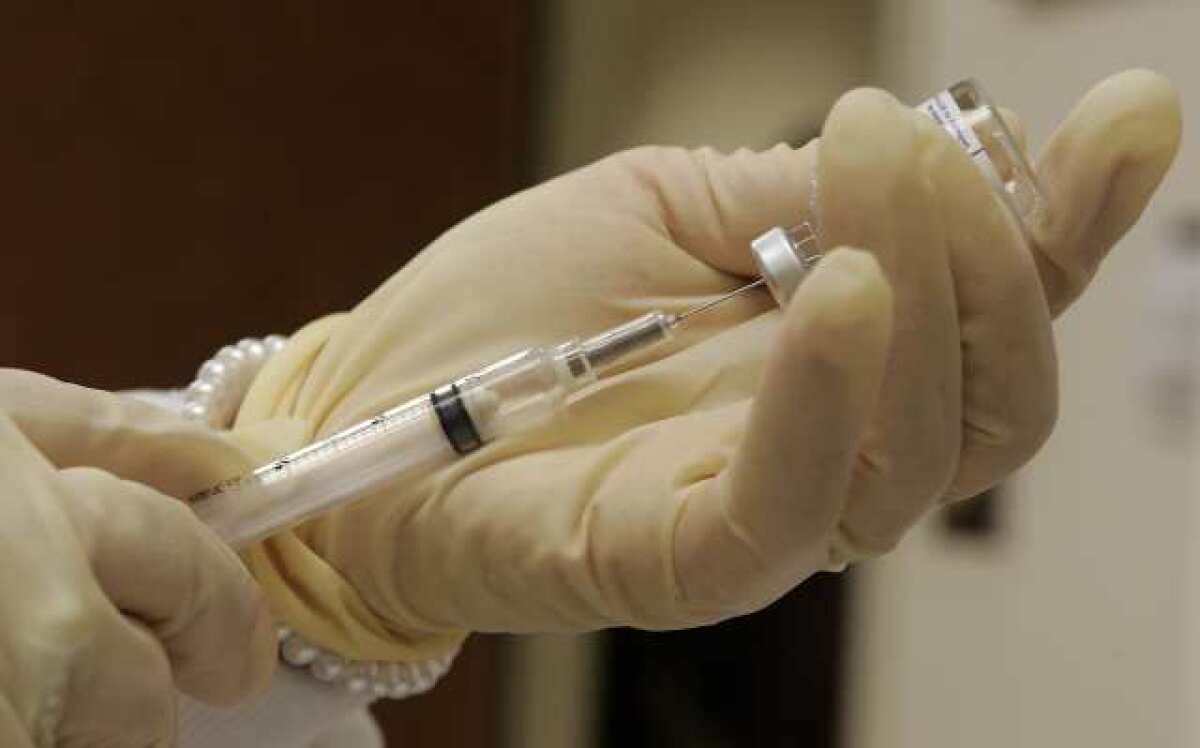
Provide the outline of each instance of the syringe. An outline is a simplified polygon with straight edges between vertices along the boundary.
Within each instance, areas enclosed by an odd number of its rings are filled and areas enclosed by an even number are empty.
[[[679,315],[655,311],[584,340],[574,339],[558,345],[526,349],[243,475],[219,483],[189,499],[197,514],[234,547],[241,547],[359,497],[388,483],[412,483],[496,439],[548,425],[567,408],[571,396],[639,353],[670,340],[674,330],[688,318],[764,284],[779,304],[784,306],[819,256],[817,236],[807,223],[790,229],[774,227],[754,240],[751,247],[761,278]],[[1043,208],[1042,195],[1033,172],[997,110],[973,81],[960,82],[918,107],[964,148],[1023,225],[1038,219]]]
[[[573,339],[558,345],[525,349],[405,403],[273,461],[245,475],[226,480],[188,499],[196,514],[232,546],[241,547],[366,494],[381,485],[411,483],[497,439],[548,425],[566,409],[570,396],[598,380],[631,357],[672,339],[674,330],[687,319],[757,285],[759,281],[678,315],[655,311],[586,339]]]

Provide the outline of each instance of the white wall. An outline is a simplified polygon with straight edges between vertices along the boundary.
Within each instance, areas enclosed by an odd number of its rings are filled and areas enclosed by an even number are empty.
[[[1148,359],[1158,359],[1157,346],[1174,344],[1155,330],[1152,289],[1164,246],[1173,238],[1173,222],[1186,214],[1200,215],[1200,170],[1195,119],[1186,123],[1184,152],[1155,206],[1104,267],[1092,291],[1058,325],[1063,391],[1060,427],[1043,453],[1014,481],[1003,509],[1007,532],[990,548],[950,542],[933,522],[914,534],[893,557],[867,566],[860,585],[848,744],[854,748],[1012,748],[1016,746],[1200,746],[1200,584],[1200,514],[1196,510],[1200,441],[1188,427],[1171,435],[1149,410]],[[1200,101],[1200,3],[1193,0],[887,0],[880,58],[896,90],[912,100],[966,75],[978,76],[1001,102],[1023,114],[1033,143],[1043,142],[1078,94],[1107,73],[1131,66],[1151,66],[1170,75],[1182,89],[1185,103]]]

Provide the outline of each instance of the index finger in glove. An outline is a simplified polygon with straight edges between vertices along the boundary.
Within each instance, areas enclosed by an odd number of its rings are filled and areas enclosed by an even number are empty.
[[[965,498],[984,490],[1025,463],[1048,438],[1057,414],[1057,365],[1050,318],[1039,277],[1019,225],[969,156],[923,115],[912,114],[919,128],[925,130],[928,143],[918,178],[929,181],[933,197],[941,207],[939,229],[946,244],[954,283],[962,362],[962,443],[956,473],[947,498]]]
[[[703,620],[748,611],[778,597],[824,564],[828,538],[842,511],[864,430],[879,393],[892,327],[892,293],[875,260],[867,253],[839,250],[830,254],[794,296],[772,350],[741,443],[731,465],[717,477],[693,487],[675,530],[675,568],[684,600]]]
[[[710,148],[695,149],[646,147],[630,150],[616,156],[615,162],[630,170],[639,185],[650,192],[655,213],[652,218],[677,246],[717,269],[743,276],[757,274],[749,248],[751,240],[773,225],[791,226],[807,218],[813,190],[816,143],[795,150],[784,143],[760,152],[743,149],[727,155]]]
[[[928,162],[946,140],[912,111],[881,90],[859,90],[842,97],[828,116],[820,143],[818,208],[822,242],[868,248],[878,259],[895,293],[895,326],[885,379],[839,529],[845,540],[858,549],[874,553],[889,550],[905,530],[935,503],[952,481],[962,446],[962,355],[956,293],[943,217]]]

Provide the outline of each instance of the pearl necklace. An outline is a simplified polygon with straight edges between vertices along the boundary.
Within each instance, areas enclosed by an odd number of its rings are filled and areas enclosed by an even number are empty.
[[[277,625],[280,659],[290,666],[307,671],[311,676],[322,682],[343,687],[354,693],[399,699],[419,694],[431,689],[448,670],[458,650],[423,662],[406,663],[353,661],[309,642],[297,633],[284,625]],[[262,339],[244,338],[234,346],[225,346],[199,368],[196,378],[183,393],[182,415],[187,419],[203,423],[214,429],[229,429],[252,382],[269,358],[284,348],[287,339],[277,334]]]

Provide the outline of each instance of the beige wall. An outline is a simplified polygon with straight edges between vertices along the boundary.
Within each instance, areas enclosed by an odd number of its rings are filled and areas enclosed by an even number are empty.
[[[653,0],[561,0],[549,3],[550,21],[546,36],[551,60],[544,83],[541,143],[542,172],[551,173],[577,166],[618,149],[648,143],[709,145],[728,150],[743,146],[762,147],[798,135],[799,128],[819,125],[824,112],[840,92],[870,78],[872,0],[821,2],[798,0]]]

